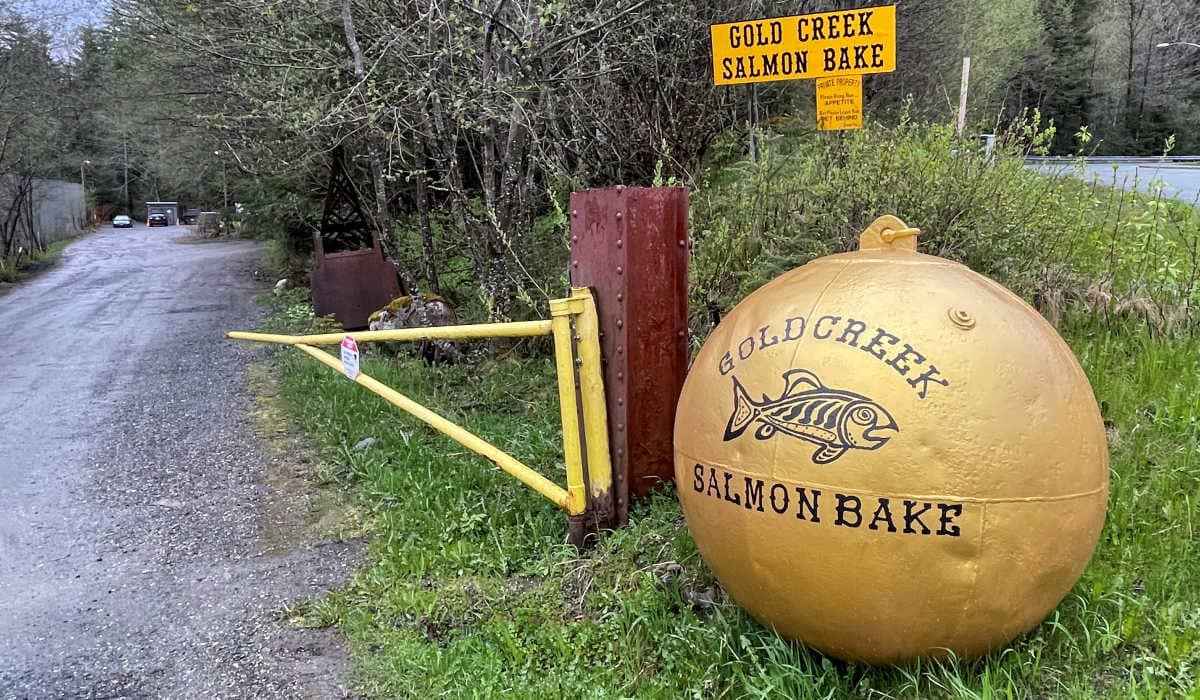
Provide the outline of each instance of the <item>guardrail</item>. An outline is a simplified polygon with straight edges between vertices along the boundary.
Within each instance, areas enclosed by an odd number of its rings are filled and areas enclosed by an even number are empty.
[[[1042,162],[1051,163],[1063,162],[1068,163],[1076,162],[1081,160],[1086,163],[1092,165],[1113,163],[1124,164],[1169,164],[1173,163],[1186,164],[1200,164],[1200,156],[1168,156],[1164,157],[1146,156],[1094,156],[1084,157],[1062,156],[1025,156],[1025,161],[1036,163]]]
[[[316,346],[340,344],[348,335],[358,342],[393,341],[460,340],[547,336],[553,336],[567,484],[565,488],[485,440],[360,371],[352,380],[486,459],[569,514],[568,540],[581,547],[588,532],[608,526],[613,515],[612,474],[596,305],[589,288],[572,288],[570,297],[550,301],[551,319],[546,320],[307,335],[285,335],[234,331],[227,334],[230,339],[290,345],[341,374],[346,371],[341,361]]]

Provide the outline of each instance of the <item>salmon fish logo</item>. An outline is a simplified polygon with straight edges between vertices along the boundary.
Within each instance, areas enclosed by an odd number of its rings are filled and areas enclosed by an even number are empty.
[[[758,424],[753,436],[761,441],[780,433],[812,443],[818,447],[811,459],[815,464],[828,464],[838,459],[850,449],[875,450],[886,444],[899,429],[889,412],[873,400],[859,394],[825,386],[814,373],[803,369],[791,369],[783,374],[784,392],[777,398],[771,399],[764,394],[761,401],[754,401],[737,378],[733,377],[734,407],[725,431],[724,440],[730,441],[740,437],[750,426]]]

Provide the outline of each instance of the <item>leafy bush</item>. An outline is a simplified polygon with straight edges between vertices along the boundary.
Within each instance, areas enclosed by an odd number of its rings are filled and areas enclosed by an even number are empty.
[[[1200,237],[1200,216],[1190,206],[1153,195],[1117,191],[1084,183],[1067,173],[1051,176],[1030,171],[1022,158],[1031,150],[1041,150],[1053,135],[1034,119],[1011,127],[991,154],[955,137],[951,126],[914,123],[903,118],[894,129],[872,124],[852,133],[797,138],[784,122],[757,163],[742,160],[715,164],[692,195],[692,228],[695,241],[691,306],[696,337],[703,337],[716,317],[763,283],[820,255],[856,249],[858,233],[879,215],[890,213],[921,229],[920,250],[965,263],[1037,303],[1049,317],[1061,316],[1064,305],[1077,303],[1103,313],[1140,309],[1157,330],[1190,321],[1196,300],[1197,242]]]

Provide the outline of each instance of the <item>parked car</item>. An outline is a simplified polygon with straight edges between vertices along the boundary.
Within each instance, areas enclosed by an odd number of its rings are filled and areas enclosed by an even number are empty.
[[[196,224],[200,213],[199,209],[191,208],[193,209],[186,209],[181,216],[181,223],[188,225],[192,225]]]
[[[125,215],[118,215],[113,218],[112,222],[113,228],[132,228],[133,224],[129,216]]]
[[[169,224],[168,218],[166,214],[158,213],[148,215],[147,220],[147,225],[151,227],[156,226],[168,226]]]

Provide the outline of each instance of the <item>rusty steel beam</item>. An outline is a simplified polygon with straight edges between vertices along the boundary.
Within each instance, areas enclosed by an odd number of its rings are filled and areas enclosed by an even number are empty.
[[[635,188],[617,187],[573,193],[571,197],[571,285],[592,287],[598,308],[612,461],[616,525],[627,523],[629,501],[646,495],[656,484],[673,479],[672,437],[676,404],[687,371],[688,353],[687,267],[689,248],[687,231],[688,193],[685,188]]]

